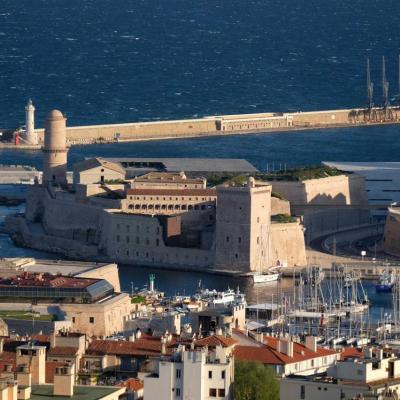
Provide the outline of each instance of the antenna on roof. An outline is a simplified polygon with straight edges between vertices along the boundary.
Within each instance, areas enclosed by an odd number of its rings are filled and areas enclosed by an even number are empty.
[[[373,108],[373,84],[371,81],[370,61],[369,57],[368,59],[367,57],[367,101],[368,109],[370,116]]]
[[[386,111],[389,106],[389,83],[386,78],[386,63],[384,55],[382,58],[382,89],[383,103],[383,107],[385,111]]]

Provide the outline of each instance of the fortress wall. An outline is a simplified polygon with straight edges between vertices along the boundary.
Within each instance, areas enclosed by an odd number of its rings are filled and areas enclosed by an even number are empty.
[[[272,186],[272,191],[277,193],[281,195],[286,199],[292,204],[306,204],[306,197],[303,182],[298,182],[292,181],[294,182],[284,181],[269,181],[267,183]]]
[[[302,266],[306,265],[306,257],[304,235],[302,225],[298,222],[294,223],[275,223],[271,224],[271,238],[270,265]]]
[[[400,210],[395,208],[389,207],[388,210],[388,214],[386,220],[384,232],[384,242],[383,240],[384,251],[388,253],[396,256],[400,256]]]
[[[290,202],[286,200],[282,200],[278,198],[274,197],[271,197],[271,215],[276,215],[281,214],[290,215],[291,213],[290,206]]]
[[[307,243],[312,240],[322,236],[334,233],[341,230],[355,228],[370,223],[370,215],[369,210],[357,209],[332,209],[304,211],[303,224],[306,229],[306,233]]]
[[[291,114],[293,117],[293,126],[305,126],[322,125],[326,125],[345,124],[350,123],[350,114],[352,110],[325,110],[327,111],[300,112]]]
[[[48,196],[44,200],[44,211],[42,224],[47,234],[54,236],[61,237],[83,241],[96,242],[100,229],[99,223],[103,209],[80,203],[53,199]],[[91,238],[88,237],[89,230]]]
[[[356,174],[334,176],[323,178],[306,180],[301,182],[291,181],[272,181],[267,183],[272,184],[272,190],[280,194],[290,201],[291,205],[298,210],[298,206],[309,204],[322,205],[357,205],[359,204],[364,205],[368,204],[367,194],[366,190],[364,177]]]
[[[106,212],[103,214],[102,229],[103,234],[101,246],[109,257],[121,263],[137,265],[153,265],[169,267],[205,268],[213,265],[214,259],[214,248],[207,250],[195,248],[187,248],[166,246],[163,239],[163,230],[158,218],[149,216]]]
[[[318,179],[313,179],[304,181],[304,186],[306,194],[306,198],[307,204],[341,205],[345,204],[350,205],[364,205],[368,204],[367,194],[366,190],[364,177],[354,174],[349,175],[341,175]]]

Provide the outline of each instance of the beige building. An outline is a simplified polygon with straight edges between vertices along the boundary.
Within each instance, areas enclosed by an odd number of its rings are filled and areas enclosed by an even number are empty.
[[[73,168],[73,178],[74,184],[81,184],[104,183],[111,181],[116,181],[125,180],[125,169],[118,163],[111,162],[99,157],[92,158],[76,163]]]
[[[151,172],[146,174],[139,176],[135,178],[131,181],[131,187],[135,189],[143,189],[147,188],[158,189],[206,189],[206,178],[187,178],[184,172],[176,173],[155,172]]]

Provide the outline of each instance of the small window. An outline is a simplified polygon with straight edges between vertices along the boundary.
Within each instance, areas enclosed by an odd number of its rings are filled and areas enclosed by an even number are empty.
[[[181,396],[181,392],[180,388],[176,388],[176,397],[180,397]]]
[[[238,243],[240,244],[242,241],[241,237],[238,237]]]
[[[225,379],[225,371],[221,371],[221,379]]]
[[[181,378],[181,371],[182,370],[178,369],[176,371],[176,378],[179,379]]]
[[[225,389],[218,389],[218,397],[225,397]]]
[[[229,243],[230,239],[228,235],[226,238],[226,242]]]
[[[301,385],[300,390],[300,399],[304,400],[305,398],[305,385]]]
[[[75,323],[75,317],[72,317],[72,323]]]
[[[89,322],[93,324],[94,322],[94,317],[89,317]]]
[[[217,397],[217,389],[211,388],[209,390],[209,397]]]
[[[211,379],[212,379],[212,371],[208,371],[208,378]]]

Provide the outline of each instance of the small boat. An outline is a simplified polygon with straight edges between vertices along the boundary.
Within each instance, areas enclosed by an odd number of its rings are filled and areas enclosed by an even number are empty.
[[[332,340],[332,345],[334,346],[345,343],[346,342],[346,338],[344,337],[337,337]]]
[[[353,345],[357,343],[357,338],[355,337],[354,337],[347,339],[346,342],[347,345]]]
[[[253,283],[256,284],[272,282],[279,280],[280,274],[277,272],[271,272],[273,271],[266,273],[256,273],[252,275],[253,279]]]
[[[393,287],[395,284],[395,277],[392,271],[390,274],[389,272],[385,271],[383,275],[381,277],[378,284],[376,286],[376,292],[379,293],[387,293],[391,292]]]
[[[344,278],[344,288],[351,288],[352,286],[353,280],[350,274],[346,274]]]
[[[366,337],[360,337],[362,338],[357,338],[356,344],[357,346],[358,347],[366,345],[369,343],[369,339]]]

